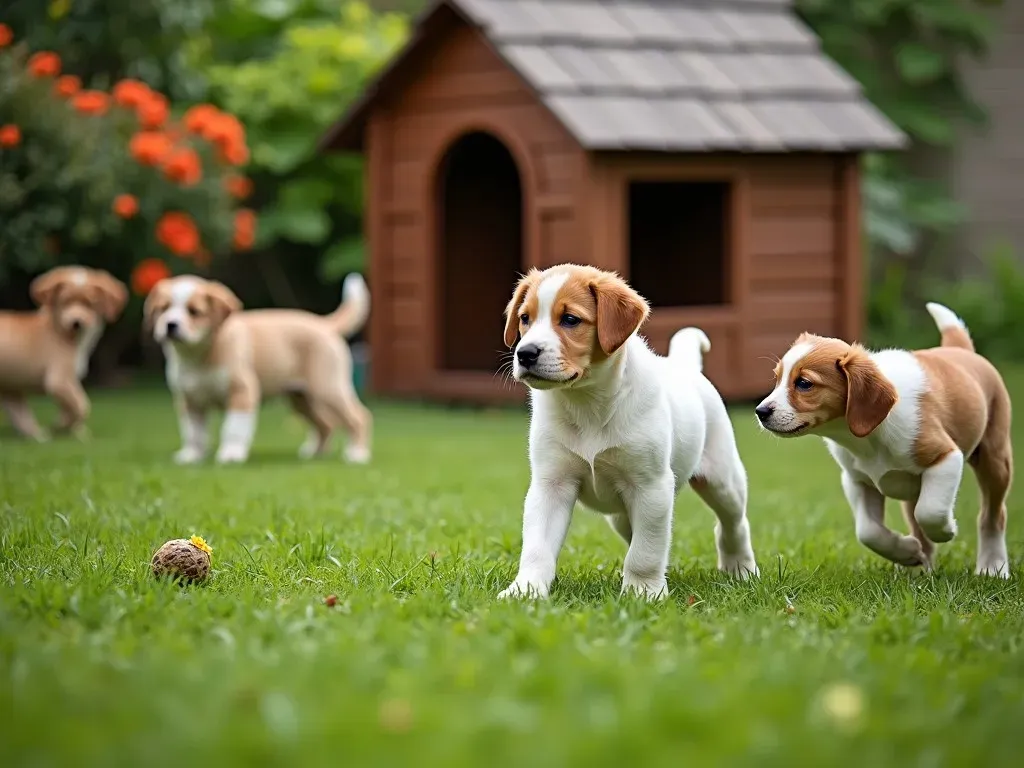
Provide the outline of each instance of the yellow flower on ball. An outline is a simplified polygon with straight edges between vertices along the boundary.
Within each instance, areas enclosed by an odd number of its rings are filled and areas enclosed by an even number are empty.
[[[189,540],[191,544],[192,544],[199,549],[207,553],[212,555],[212,549],[203,538],[197,535],[193,535]]]

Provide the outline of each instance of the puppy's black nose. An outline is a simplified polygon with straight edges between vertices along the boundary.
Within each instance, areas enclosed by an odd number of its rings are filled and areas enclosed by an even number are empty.
[[[774,405],[762,403],[755,408],[755,414],[762,423],[771,417],[774,412]]]
[[[166,333],[168,337],[172,338],[176,338],[178,334],[179,328],[178,323],[174,321],[169,321],[166,326]]]
[[[520,365],[526,368],[530,368],[536,363],[540,356],[542,350],[535,344],[527,344],[519,347],[516,353],[517,358]]]
[[[80,320],[76,319],[72,321],[71,326],[72,330],[76,332],[81,330],[82,324]]]

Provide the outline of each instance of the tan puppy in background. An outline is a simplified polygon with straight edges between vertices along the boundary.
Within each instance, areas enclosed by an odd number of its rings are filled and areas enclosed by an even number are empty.
[[[46,433],[37,422],[25,398],[31,393],[45,393],[57,401],[62,415],[56,426],[57,431],[80,431],[90,411],[90,401],[80,383],[87,373],[90,358],[107,324],[114,322],[121,315],[129,295],[124,284],[105,271],[82,267],[58,267],[36,278],[30,285],[30,295],[39,308],[37,312],[0,312],[0,399],[14,428],[25,436],[38,441],[47,439]]]
[[[763,428],[784,437],[812,434],[822,437],[842,470],[842,487],[854,513],[857,540],[878,554],[900,565],[931,567],[936,544],[952,540],[958,531],[953,512],[965,461],[973,467],[983,499],[978,520],[977,574],[1009,578],[1010,572],[1005,536],[1006,516],[1005,500],[1012,480],[1011,405],[1007,389],[994,365],[974,351],[974,345],[963,322],[950,309],[932,302],[926,305],[941,334],[941,346],[920,351],[889,350],[873,352],[841,340],[801,334],[776,367],[777,387],[755,410]],[[885,497],[900,499],[911,536],[902,536],[885,526]]]
[[[324,453],[334,430],[343,424],[351,436],[344,456],[352,463],[366,463],[370,457],[371,416],[353,390],[351,353],[342,338],[354,334],[365,324],[369,311],[369,292],[361,276],[351,274],[343,285],[343,301],[335,312],[324,317],[300,310],[275,309],[243,311],[240,300],[223,284],[194,276],[182,276],[160,281],[149,295],[144,308],[145,324],[166,354],[166,376],[178,413],[183,447],[174,455],[177,463],[190,464],[203,460],[208,448],[207,415],[211,409],[226,409],[216,460],[220,463],[244,462],[248,459],[261,400],[278,394],[287,395],[294,409],[311,424],[311,435],[299,452],[304,458]]]

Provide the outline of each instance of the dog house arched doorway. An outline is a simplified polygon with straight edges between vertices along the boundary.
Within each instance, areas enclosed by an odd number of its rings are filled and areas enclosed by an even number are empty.
[[[462,135],[449,148],[440,164],[437,189],[437,208],[439,219],[438,280],[439,369],[450,371],[496,371],[503,347],[503,311],[523,263],[523,194],[521,177],[512,154],[500,140],[488,133],[476,131]]]

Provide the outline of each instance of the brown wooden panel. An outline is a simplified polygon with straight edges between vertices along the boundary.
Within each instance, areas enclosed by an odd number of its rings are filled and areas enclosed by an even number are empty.
[[[540,212],[539,219],[541,251],[540,258],[540,264],[542,268],[565,262],[585,260],[585,255],[580,253],[580,247],[572,211],[564,209],[555,209]]]
[[[775,213],[785,215],[804,215],[808,213],[820,215],[829,215],[836,203],[835,187],[830,181],[808,182],[797,180],[773,180],[753,184],[751,190],[751,211],[756,216]]]
[[[579,150],[575,149],[571,146],[546,145],[532,147],[531,151],[534,156],[537,170],[537,177],[538,191],[542,193],[564,193],[572,191],[576,186],[581,166]]]
[[[836,303],[834,291],[824,290],[803,292],[799,291],[757,294],[751,295],[750,310],[750,319],[761,332],[785,333],[791,330],[796,334],[804,330],[820,334],[834,334],[836,330]]]
[[[834,220],[829,215],[813,216],[765,216],[753,216],[750,225],[749,244],[751,256],[755,260],[762,255],[803,254],[810,255],[834,252],[835,232]]]

